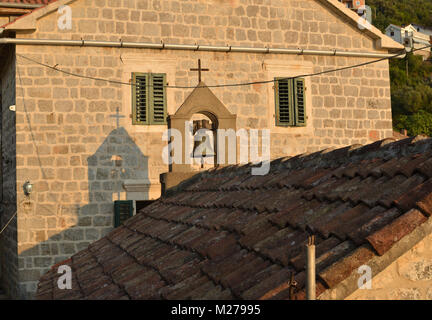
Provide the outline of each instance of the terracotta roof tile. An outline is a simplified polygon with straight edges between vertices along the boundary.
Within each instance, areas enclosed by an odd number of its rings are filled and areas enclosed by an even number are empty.
[[[420,208],[424,212],[431,216],[432,212],[432,208],[428,206],[430,204],[431,198],[432,183],[432,179],[430,179],[425,182],[412,189],[406,190],[405,193],[396,200],[394,202],[398,208],[403,211],[407,211],[416,206]]]
[[[137,264],[130,265],[128,268],[124,269],[118,269],[113,272],[112,275],[114,282],[119,283],[124,283],[133,279],[141,275],[150,269],[143,267],[142,265],[135,263]]]
[[[199,272],[199,264],[201,261],[200,257],[197,254],[184,251],[178,251],[180,252],[173,253],[163,258],[159,258],[156,262],[148,263],[154,267],[163,277],[166,280],[170,283],[176,283],[185,279]]]
[[[362,178],[366,178],[369,176],[374,175],[375,171],[376,173],[375,169],[380,167],[384,162],[385,164],[385,160],[381,159],[371,159],[373,160],[369,161],[359,168],[358,175],[362,177]]]
[[[425,153],[427,154],[421,154],[415,155],[408,161],[404,164],[400,166],[397,172],[402,174],[406,176],[406,177],[410,177],[419,166],[423,164],[426,160],[430,159],[431,155],[430,153]]]
[[[360,186],[362,181],[362,177],[357,176],[349,180],[342,176],[337,182],[336,182],[325,190],[326,194],[325,195],[325,199],[331,202],[339,200],[346,201],[350,193],[355,192],[360,190]]]
[[[254,245],[253,249],[259,252],[263,250],[269,250],[280,245],[281,241],[288,241],[292,240],[295,236],[297,234],[298,234],[297,230],[287,227],[270,234]]]
[[[262,221],[265,222],[266,226],[260,225],[259,225],[255,228],[256,232],[249,232],[244,236],[240,238],[239,242],[241,245],[251,249],[258,243],[262,241],[277,232],[279,229],[269,223],[265,220]]]
[[[346,232],[348,224],[355,219],[363,215],[370,210],[369,207],[363,204],[360,204],[355,207],[348,210],[343,211],[341,214],[337,215],[332,219],[326,223],[322,226],[317,227],[322,235],[328,235],[332,234],[337,236],[340,240],[341,239],[345,240],[347,235]]]
[[[348,219],[344,219],[344,222],[340,225],[339,229],[334,230],[333,234],[342,239],[346,240],[347,236],[349,238],[351,233],[372,220],[379,214],[383,213],[386,209],[380,206],[376,206],[371,209],[364,211],[363,210],[359,211],[354,211],[352,216]]]
[[[281,243],[280,247],[277,247],[263,251],[263,254],[269,257],[273,261],[282,265],[286,267],[290,266],[290,258],[296,255],[303,250],[308,238],[306,236],[303,232],[297,235],[293,240]]]
[[[425,222],[427,219],[422,213],[415,209],[413,209],[398,218],[391,223],[385,226],[381,229],[368,236],[366,239],[373,247],[379,255],[382,255],[390,249],[394,244],[412,231],[418,226]]]
[[[354,250],[355,250],[356,246],[354,242],[348,240],[343,242],[342,242],[334,247],[325,252],[320,255],[317,255],[316,260],[316,271],[319,272],[325,268],[331,265]]]
[[[161,296],[166,299],[175,300],[182,299],[186,299],[190,298],[189,294],[197,288],[210,281],[207,277],[200,274],[196,274],[189,278],[177,283],[172,286],[168,286],[161,289]]]
[[[379,199],[380,198],[376,199],[377,195],[376,189],[381,188],[386,184],[390,187],[395,186],[389,183],[387,178],[383,177],[377,179],[377,178],[371,176],[366,178],[359,183],[357,188],[346,193],[342,197],[342,201],[349,201],[354,204],[358,204],[361,202],[369,206],[370,207],[374,207]],[[367,185],[373,186],[369,188],[366,188]]]
[[[241,297],[242,293],[261,282],[277,272],[281,270],[281,267],[269,263],[267,268],[262,268],[256,272],[253,276],[247,277],[241,277],[244,279],[241,281],[236,281],[235,285],[230,289],[237,297]],[[237,275],[232,275],[233,278]]]
[[[379,199],[377,203],[382,205],[388,208],[390,208],[394,201],[397,199],[407,190],[413,189],[424,182],[425,179],[421,176],[417,174],[415,174],[407,179],[402,179],[401,176],[397,176],[389,181],[389,184],[385,190],[382,194],[381,199]]]
[[[218,260],[230,255],[240,248],[237,243],[236,238],[235,236],[225,234],[219,241],[215,242],[211,245],[205,249],[206,256],[213,260]]]
[[[223,286],[231,288],[236,292],[234,288],[238,288],[241,285],[246,283],[246,281],[250,281],[254,279],[259,272],[266,269],[271,266],[271,263],[257,256],[257,257],[248,263],[240,266],[232,272],[223,276],[220,281]],[[258,281],[253,281],[255,285]],[[242,291],[236,293],[240,295]]]
[[[226,258],[218,261],[214,261],[206,260],[202,265],[202,271],[206,274],[217,283],[220,283],[224,275],[230,274],[242,266],[248,264],[252,261],[257,258],[257,255],[246,250],[241,250]]]
[[[199,300],[203,300],[206,294],[214,295],[219,292],[220,294],[223,292],[223,288],[221,286],[217,285],[216,285],[210,281],[205,282],[205,283],[191,291],[187,293],[186,297],[188,298],[186,299]]]
[[[123,290],[122,290],[117,286],[113,284],[112,284],[108,286],[103,286],[98,290],[97,290],[88,296],[88,299],[93,300],[129,300],[129,296],[127,296]],[[78,298],[73,298],[76,299],[80,299]]]
[[[289,206],[285,207],[282,211],[270,217],[270,221],[275,224],[283,228],[289,224],[294,226],[300,223],[304,220],[304,213],[309,212],[313,212],[313,210],[321,206],[323,204],[319,201],[315,200],[311,201],[304,199],[298,199],[297,197],[297,201],[289,201]]]
[[[415,137],[395,142],[389,139],[366,146],[354,146],[272,161],[270,174],[263,176],[250,176],[250,165],[222,167],[200,173],[184,190],[178,189],[143,209],[123,225],[64,262],[74,269],[74,291],[57,290],[56,282],[59,276],[54,268],[41,278],[38,288],[38,299],[285,299],[290,297],[290,276],[294,275],[297,285],[294,289],[294,299],[305,299],[305,245],[308,234],[315,234],[318,279],[317,295],[335,286],[376,255],[383,255],[395,244],[427,220],[432,213],[432,139]]]
[[[329,225],[336,219],[345,212],[353,208],[351,204],[347,202],[337,201],[332,203],[324,205],[317,211],[311,220],[307,222],[307,228],[316,233],[320,233],[324,238],[328,238],[330,235],[330,229]]]
[[[395,176],[401,166],[405,163],[409,162],[411,157],[410,155],[410,157],[400,158],[393,158],[379,166],[371,170],[371,174],[377,177],[379,177],[383,175],[385,175],[391,178]]]
[[[256,220],[259,216],[257,212],[251,212],[245,211],[237,210],[232,213],[226,216],[224,221],[221,221],[221,224],[225,229],[230,231],[234,233],[239,233],[240,235],[242,229],[246,226],[252,221]]]
[[[291,299],[293,300],[297,300],[298,296],[302,290],[296,292],[295,289],[297,287],[301,288],[305,285],[306,277],[306,273],[303,271],[294,276],[295,285],[294,286],[293,295],[291,298],[290,290],[291,284],[288,282],[283,283],[279,286],[266,293],[266,294],[259,298],[261,300],[287,300]],[[319,284],[319,279],[318,282]]]
[[[340,282],[346,278],[355,270],[359,267],[364,264],[372,258],[374,254],[368,247],[363,246],[350,253],[335,263],[331,265],[319,273],[319,277],[324,280],[327,286],[331,288],[335,286]]]
[[[416,171],[428,177],[428,178],[432,178],[432,157],[429,158],[429,159],[419,164],[417,168],[416,167]]]
[[[279,271],[273,274],[265,279],[261,281],[256,285],[249,289],[245,291],[242,295],[243,299],[254,300],[259,299],[264,297],[268,298],[269,295],[279,293],[274,291],[280,291],[286,288],[290,280],[290,270],[284,269],[280,269]]]
[[[160,297],[159,289],[165,286],[166,284],[161,278],[159,274],[155,271],[150,269],[131,279],[122,283],[123,288],[131,299],[156,299]],[[141,290],[144,286],[145,290]]]
[[[316,245],[316,255],[317,257],[321,257],[326,253],[337,246],[341,243],[341,240],[333,236],[329,238],[322,241],[317,240]],[[302,252],[290,259],[290,263],[296,270],[300,271],[304,270],[304,269],[306,265],[306,250],[302,250]]]
[[[398,208],[393,208],[386,211],[382,212],[382,210],[375,215],[370,216],[369,218],[360,223],[356,229],[349,232],[347,236],[359,245],[364,243],[366,241],[366,237],[372,233],[388,224],[400,215]]]

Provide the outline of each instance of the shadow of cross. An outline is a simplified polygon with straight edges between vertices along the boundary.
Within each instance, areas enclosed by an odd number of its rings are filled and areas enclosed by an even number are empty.
[[[117,129],[121,128],[120,127],[120,119],[123,118],[127,118],[123,115],[120,115],[118,106],[116,109],[116,114],[112,115],[110,115],[110,117],[115,118],[116,118]],[[117,194],[117,199],[120,200],[120,191],[118,191]],[[112,158],[111,160],[113,160]]]
[[[120,118],[127,118],[123,115],[120,115],[119,112],[119,108],[116,109],[116,113],[115,115],[111,115],[109,116],[117,119],[117,130],[120,126]]]

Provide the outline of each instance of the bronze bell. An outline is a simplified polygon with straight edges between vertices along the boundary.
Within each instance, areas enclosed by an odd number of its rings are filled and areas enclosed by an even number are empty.
[[[213,131],[212,124],[207,120],[194,120],[193,123],[193,135],[195,136],[196,133],[201,129],[208,129],[205,131],[207,131],[205,136],[200,136],[202,137],[200,141],[194,141],[194,145],[192,153],[192,157],[198,158],[213,157],[214,155],[214,147],[213,145],[211,150],[207,150],[208,148],[204,149],[204,151],[202,154],[196,155],[195,152],[200,145],[207,142],[207,139],[211,139],[210,135],[213,135]]]

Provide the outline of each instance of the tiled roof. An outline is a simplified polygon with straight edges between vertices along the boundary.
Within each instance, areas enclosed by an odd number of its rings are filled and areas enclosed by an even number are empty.
[[[147,207],[120,227],[63,263],[73,267],[73,290],[57,290],[57,272],[54,268],[41,278],[36,296],[40,299],[148,299],[152,298],[173,299],[284,299],[288,297],[290,273],[294,273],[297,284],[295,299],[305,299],[305,260],[304,247],[309,233],[315,234],[317,259],[317,295],[335,286],[372,258],[383,255],[397,242],[427,220],[432,212],[432,139],[418,137],[397,141],[388,139],[365,146],[355,146],[272,161],[271,172],[264,176],[251,176],[249,166],[232,166],[201,173],[170,194]]]
[[[404,139],[410,137],[405,133],[399,132],[394,130],[393,133],[393,138],[398,139],[396,140]]]
[[[57,0],[0,0],[0,3],[8,3],[25,4],[48,4]]]

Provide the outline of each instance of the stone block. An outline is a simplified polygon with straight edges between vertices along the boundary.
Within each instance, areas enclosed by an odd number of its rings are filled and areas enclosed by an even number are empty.
[[[112,226],[113,224],[113,218],[115,216],[94,216],[93,219],[93,226],[97,227],[98,226]]]
[[[409,280],[416,281],[425,281],[432,280],[432,259],[420,259],[416,261],[411,261],[401,266],[399,271],[401,275],[405,278]]]
[[[73,228],[72,229],[68,229],[64,231],[63,236],[64,240],[69,241],[77,241],[84,240],[84,234],[83,229]]]

